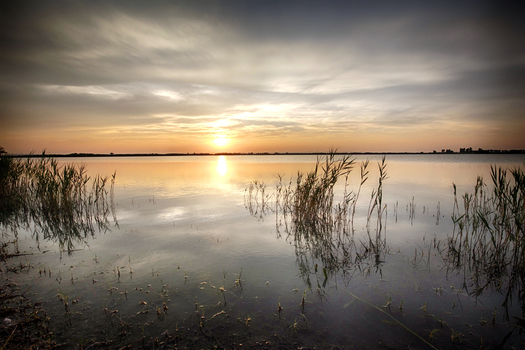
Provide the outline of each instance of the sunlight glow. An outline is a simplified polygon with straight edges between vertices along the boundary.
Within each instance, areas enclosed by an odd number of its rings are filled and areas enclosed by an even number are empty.
[[[229,140],[223,135],[221,135],[219,136],[213,140],[214,144],[219,147],[223,147],[228,144]]]
[[[227,172],[227,166],[225,156],[219,156],[217,168],[216,169],[217,171],[220,176],[224,176]]]

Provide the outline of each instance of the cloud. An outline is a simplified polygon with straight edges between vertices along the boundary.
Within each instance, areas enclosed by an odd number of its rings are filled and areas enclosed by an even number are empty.
[[[93,132],[99,128],[104,133],[160,133],[201,134],[220,131],[239,136],[293,135],[370,132],[395,132],[401,129],[420,130],[458,125],[473,130],[482,125],[493,126],[497,114],[500,126],[523,125],[525,73],[525,48],[520,34],[524,27],[519,10],[483,1],[425,3],[412,1],[368,3],[331,1],[329,5],[297,1],[248,3],[233,1],[220,2],[113,2],[95,3],[86,1],[39,3],[22,1],[10,4],[0,16],[0,75],[2,79],[0,117],[8,127],[4,133],[40,127]]]

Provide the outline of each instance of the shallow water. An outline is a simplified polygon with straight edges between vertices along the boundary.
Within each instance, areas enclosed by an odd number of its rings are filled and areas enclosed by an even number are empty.
[[[291,344],[374,348],[393,347],[410,348],[453,347],[452,336],[459,347],[496,346],[512,330],[501,307],[503,297],[499,292],[485,293],[476,300],[462,288],[463,275],[448,272],[432,244],[445,240],[452,231],[453,182],[458,187],[458,194],[473,190],[478,175],[490,180],[490,165],[521,166],[525,160],[523,155],[393,155],[387,156],[388,178],[384,185],[383,203],[387,204],[384,234],[387,244],[382,263],[360,270],[330,271],[327,279],[319,261],[308,252],[299,252],[293,238],[277,227],[275,214],[251,215],[245,204],[246,190],[253,179],[267,183],[266,193],[271,194],[279,173],[285,181],[313,168],[316,156],[203,156],[64,159],[60,162],[87,163],[89,174],[117,174],[114,195],[118,225],[112,224],[110,232],[98,234],[69,255],[52,242],[36,244],[29,233],[19,232],[19,250],[33,254],[17,258],[34,266],[26,273],[15,276],[17,282],[31,290],[49,314],[58,338],[71,348],[107,339],[116,339],[113,346],[141,341],[153,347],[154,339],[179,332],[183,337],[178,346],[200,347],[204,344],[222,346],[226,343]],[[357,243],[366,238],[366,214],[372,189],[377,186],[377,163],[381,156],[357,156],[357,165],[349,179],[350,189],[357,189],[359,178],[358,163],[367,158],[371,159],[369,179],[362,191],[357,208],[355,223]],[[504,346],[519,346],[520,338],[514,333]],[[66,312],[57,294],[68,297],[71,312]],[[516,300],[510,309],[511,315],[522,315]],[[301,274],[305,259],[310,270]],[[344,191],[341,184],[336,193]]]

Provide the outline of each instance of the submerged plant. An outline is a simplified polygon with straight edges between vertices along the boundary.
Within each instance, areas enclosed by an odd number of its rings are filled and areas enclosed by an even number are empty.
[[[93,236],[97,229],[105,232],[109,227],[108,216],[112,211],[114,219],[113,190],[116,173],[112,175],[110,187],[110,201],[108,201],[108,193],[107,186],[109,177],[96,176],[92,179],[86,173],[86,165],[75,166],[71,164],[59,165],[56,159],[47,157],[44,152],[41,158],[24,160],[4,155],[0,156],[0,224],[4,235],[10,230],[16,237],[19,227],[31,231],[37,242],[42,239],[57,241],[61,249],[71,252],[74,248],[74,242],[84,241],[89,236]]]

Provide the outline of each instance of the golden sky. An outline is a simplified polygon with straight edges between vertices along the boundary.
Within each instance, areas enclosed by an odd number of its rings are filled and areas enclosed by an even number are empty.
[[[0,14],[0,145],[11,153],[46,152],[51,153],[92,152],[96,153],[247,152],[325,152],[332,146],[347,152],[431,151],[446,148],[525,149],[525,61],[524,27],[521,10],[490,1],[442,2],[328,2],[276,1],[254,2],[228,1],[162,2],[94,2],[88,1],[22,2],[4,6]]]

